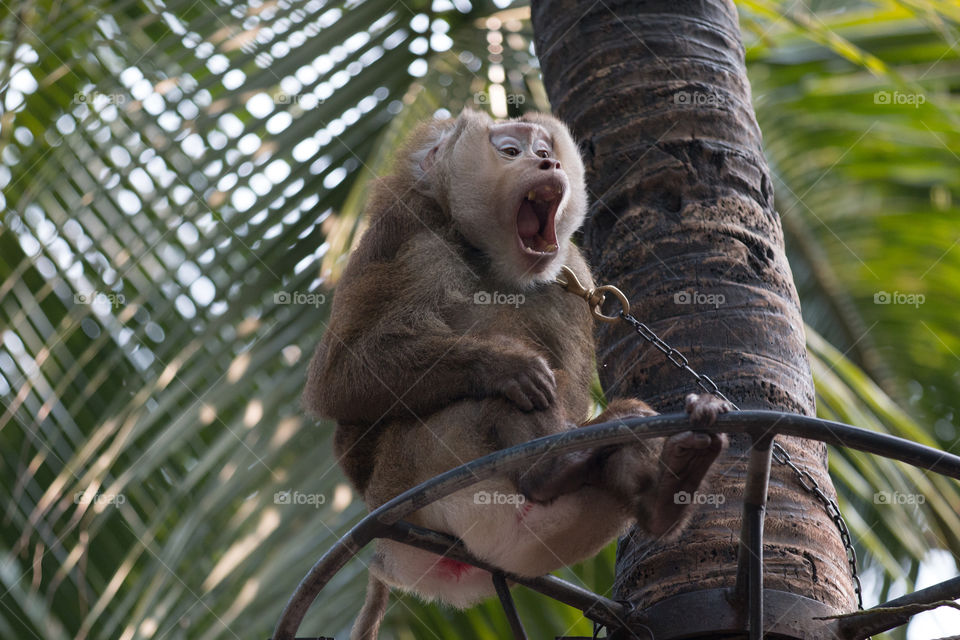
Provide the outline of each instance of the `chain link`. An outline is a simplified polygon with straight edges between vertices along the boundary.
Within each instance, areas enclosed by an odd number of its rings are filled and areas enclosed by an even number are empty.
[[[848,527],[836,501],[827,495],[809,472],[798,467],[789,454],[782,446],[775,442],[772,446],[772,456],[778,463],[791,469],[802,488],[813,496],[819,501],[838,530],[846,553],[852,576],[859,609],[863,609],[862,587],[859,575],[857,557]],[[618,316],[633,327],[637,334],[664,354],[675,366],[691,375],[701,389],[730,403],[736,411],[740,409],[722,393],[716,383],[706,375],[701,374],[691,368],[686,357],[659,337],[653,330],[630,314],[622,311]]]

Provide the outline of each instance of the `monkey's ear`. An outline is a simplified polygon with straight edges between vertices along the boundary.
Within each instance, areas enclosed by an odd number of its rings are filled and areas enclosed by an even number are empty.
[[[437,144],[433,145],[421,159],[419,164],[421,171],[425,174],[427,173],[435,166],[441,143],[438,142]]]

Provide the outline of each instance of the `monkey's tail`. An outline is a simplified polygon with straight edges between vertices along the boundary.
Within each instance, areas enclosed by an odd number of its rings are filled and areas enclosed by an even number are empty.
[[[390,590],[388,586],[370,573],[366,595],[364,603],[351,631],[350,640],[377,640],[380,626],[386,612]]]

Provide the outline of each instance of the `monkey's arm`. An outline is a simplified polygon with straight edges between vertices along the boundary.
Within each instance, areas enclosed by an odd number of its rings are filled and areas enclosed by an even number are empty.
[[[415,335],[390,332],[350,344],[335,335],[318,349],[311,366],[304,398],[307,409],[318,415],[332,418],[342,423],[370,424],[385,418],[424,417],[459,399],[502,395],[524,410],[545,409],[554,401],[555,381],[552,372],[544,359],[518,341],[438,333]]]
[[[371,424],[384,418],[425,416],[459,399],[502,395],[523,410],[546,409],[554,400],[556,382],[547,361],[524,341],[507,335],[484,336],[452,330],[440,312],[454,294],[442,283],[457,279],[444,272],[443,257],[436,253],[416,252],[417,256],[431,256],[431,264],[411,264],[401,256],[388,261],[366,261],[361,248],[339,286],[330,324],[311,362],[303,404],[312,413],[344,423]]]

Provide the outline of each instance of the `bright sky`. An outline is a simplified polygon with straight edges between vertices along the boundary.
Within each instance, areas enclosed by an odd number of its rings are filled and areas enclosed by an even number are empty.
[[[915,616],[908,628],[907,640],[929,640],[946,636],[960,634],[960,611],[949,607],[941,607],[935,610]],[[954,577],[958,576],[957,566],[952,554],[943,550],[937,550],[929,553],[927,557],[920,567],[916,588],[921,589]]]

